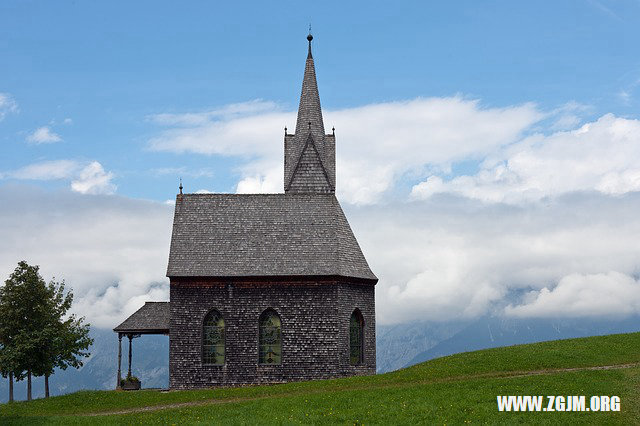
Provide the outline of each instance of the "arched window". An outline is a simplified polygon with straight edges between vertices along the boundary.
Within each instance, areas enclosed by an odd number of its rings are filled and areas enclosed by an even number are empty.
[[[278,315],[274,310],[268,309],[261,314],[259,321],[259,364],[280,364],[281,362],[282,343],[281,338],[281,321]]]
[[[357,308],[352,314],[350,320],[350,365],[357,365],[363,362],[364,349],[363,351],[364,333],[364,320],[360,311]]]
[[[203,323],[202,348],[203,363],[213,365],[223,365],[225,362],[225,326],[223,316],[217,311],[212,309],[206,316]]]

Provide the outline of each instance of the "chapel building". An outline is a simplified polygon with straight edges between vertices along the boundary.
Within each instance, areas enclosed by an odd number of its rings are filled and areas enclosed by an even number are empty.
[[[309,43],[295,133],[284,135],[284,192],[275,194],[182,194],[177,194],[167,274],[170,280],[170,302],[150,302],[113,330],[130,339],[140,334],[162,332],[169,334],[169,386],[174,389],[269,383],[332,378],[376,373],[375,327],[375,285],[378,280],[371,271],[336,197],[335,133],[325,133],[309,34]]]

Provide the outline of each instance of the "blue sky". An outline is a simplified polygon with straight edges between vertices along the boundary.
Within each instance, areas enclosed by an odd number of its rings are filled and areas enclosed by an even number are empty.
[[[0,266],[8,272],[22,258],[44,265],[42,270],[76,283],[82,313],[98,305],[105,316],[94,318],[101,326],[136,309],[144,300],[168,298],[165,271],[173,199],[181,176],[187,192],[281,192],[283,126],[293,129],[306,53],[308,24],[312,24],[314,56],[326,128],[337,127],[338,195],[374,271],[379,275],[379,310],[389,323],[417,319],[473,317],[491,312],[512,315],[558,315],[565,304],[570,315],[640,314],[640,257],[635,240],[640,224],[634,217],[640,204],[640,100],[640,0],[573,0],[560,2],[465,1],[447,2],[175,2],[3,1],[0,6],[0,205],[5,247],[0,250]],[[603,297],[604,288],[613,302],[599,311],[592,305]]]
[[[315,35],[314,48],[323,108],[336,109],[423,97],[461,95],[479,100],[486,106],[505,106],[535,101],[542,109],[552,109],[571,101],[589,106],[587,117],[609,112],[624,116],[637,116],[640,72],[640,56],[636,55],[640,31],[640,1],[498,2],[409,2],[389,7],[387,2],[323,2],[321,7],[308,2],[250,2],[240,5],[229,2],[104,2],[64,2],[10,1],[0,4],[0,92],[10,94],[20,112],[7,114],[0,126],[0,139],[5,147],[0,170],[11,170],[38,161],[63,159],[96,160],[113,173],[120,194],[161,200],[173,197],[176,185],[176,174],[155,175],[151,169],[184,167],[215,170],[215,176],[184,177],[191,188],[209,187],[232,192],[237,176],[232,175],[238,159],[185,154],[177,155],[148,151],[146,142],[161,130],[147,118],[158,113],[196,112],[258,99],[276,102],[285,111],[297,107],[309,21]],[[29,134],[46,125],[63,140],[59,143],[32,145],[25,143]],[[61,185],[61,181],[49,181],[44,185]]]

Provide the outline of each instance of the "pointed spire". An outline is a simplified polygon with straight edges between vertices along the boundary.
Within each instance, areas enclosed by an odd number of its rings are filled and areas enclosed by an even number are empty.
[[[310,30],[307,38],[309,46],[306,61],[299,106],[296,123],[295,134],[285,134],[285,151],[284,184],[285,192],[303,192],[326,193],[335,192],[335,140],[325,133],[322,113],[311,46],[313,38]]]
[[[307,133],[308,123],[312,122],[312,132],[316,140],[322,140],[324,133],[324,127],[319,95],[316,78],[315,68],[311,50],[311,43],[313,37],[310,32],[307,37],[309,45],[308,56],[306,62],[301,95],[296,126],[296,134],[301,133]]]

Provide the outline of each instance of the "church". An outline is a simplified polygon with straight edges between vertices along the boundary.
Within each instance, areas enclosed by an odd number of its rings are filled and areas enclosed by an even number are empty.
[[[182,389],[285,382],[373,374],[376,369],[375,308],[375,286],[378,280],[369,267],[336,196],[335,131],[325,132],[312,52],[312,37],[308,34],[308,47],[295,133],[284,132],[284,193],[269,194],[182,194],[182,185],[176,200],[167,274],[170,281],[170,302],[149,302],[114,329],[119,338],[118,386],[121,378],[122,337],[129,337],[129,374],[131,370],[132,339],[144,334],[169,334],[169,385],[171,389]]]

